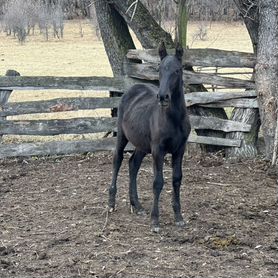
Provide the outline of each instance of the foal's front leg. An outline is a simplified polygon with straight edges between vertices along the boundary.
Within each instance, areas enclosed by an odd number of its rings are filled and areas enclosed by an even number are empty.
[[[160,150],[156,150],[152,152],[153,160],[154,179],[153,186],[153,195],[154,193],[153,205],[151,215],[152,227],[152,231],[155,232],[159,232],[159,200],[160,194],[162,190],[164,182],[163,175],[163,169],[164,159],[165,153]]]
[[[180,195],[180,189],[182,177],[182,162],[184,151],[184,147],[177,152],[172,155],[173,180],[172,184],[173,186],[172,205],[173,207],[176,225],[182,227],[186,224],[185,223],[181,214]]]

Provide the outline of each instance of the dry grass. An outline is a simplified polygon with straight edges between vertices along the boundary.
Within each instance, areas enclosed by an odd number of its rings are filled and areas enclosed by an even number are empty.
[[[60,40],[54,39],[50,36],[50,40],[46,42],[37,29],[35,36],[28,37],[26,44],[20,45],[14,37],[8,37],[3,33],[0,34],[1,40],[1,61],[0,70],[3,74],[7,68],[11,68],[17,70],[23,75],[28,75],[32,76],[37,75],[74,76],[107,75],[111,76],[112,74],[106,54],[101,41],[97,40],[95,33],[89,21],[83,21],[83,37],[80,36],[79,25],[77,21],[68,21],[65,25],[65,33],[64,38]]]
[[[188,45],[192,48],[216,48],[225,50],[238,51],[249,52],[253,52],[252,46],[248,32],[244,25],[240,23],[224,23],[226,22],[206,23],[205,25],[207,28],[207,40],[202,41],[200,40],[194,40],[193,37],[198,31],[198,27],[201,25],[197,22],[189,23],[188,30]]]
[[[26,43],[22,45],[13,37],[7,37],[4,33],[0,33],[0,74],[4,75],[7,69],[13,69],[19,71],[21,75],[28,76],[48,75],[49,76],[112,76],[112,72],[104,48],[103,43],[97,39],[94,29],[89,21],[82,21],[83,38],[80,35],[79,21],[68,21],[65,25],[65,36],[61,41],[50,37],[50,40],[46,42],[43,37],[37,30],[34,36],[28,37]],[[219,23],[207,24],[207,29],[208,33],[207,40],[203,41],[193,39],[194,35],[198,31],[199,23],[190,23],[188,33],[188,45],[195,48],[207,48],[205,47],[252,52],[252,48],[248,34],[244,26],[238,23],[234,24]],[[13,102],[18,101],[43,100],[61,97],[96,96],[96,93],[91,91],[79,91],[49,90],[47,91],[14,91],[9,101]],[[100,109],[92,111],[83,111],[60,113],[27,115],[11,118],[14,119],[39,119],[84,117],[97,116],[106,116],[110,114],[107,109]],[[32,136],[8,136],[5,140],[14,140],[32,141],[36,139]],[[44,140],[51,140],[53,137],[44,137]],[[57,136],[58,140],[66,136]],[[71,137],[75,137],[81,137],[75,135]]]

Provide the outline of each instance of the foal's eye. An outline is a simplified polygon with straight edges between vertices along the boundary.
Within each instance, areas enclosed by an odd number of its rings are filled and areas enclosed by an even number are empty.
[[[179,68],[178,70],[174,71],[176,72],[174,73],[178,75],[180,72]]]

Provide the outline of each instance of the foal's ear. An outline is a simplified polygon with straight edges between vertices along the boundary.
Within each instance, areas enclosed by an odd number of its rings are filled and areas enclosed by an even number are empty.
[[[168,55],[167,52],[164,42],[162,41],[159,47],[159,48],[158,52],[161,60],[162,60]]]
[[[182,59],[183,53],[183,49],[180,44],[181,43],[177,43],[176,48],[176,54],[175,54],[177,58],[177,59],[181,61]]]

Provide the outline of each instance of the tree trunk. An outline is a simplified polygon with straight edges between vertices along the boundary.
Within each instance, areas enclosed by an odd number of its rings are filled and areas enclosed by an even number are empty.
[[[105,48],[109,61],[111,65],[114,76],[119,76],[123,75],[123,62],[125,59],[128,49],[135,49],[135,46],[125,21],[123,18],[114,7],[114,6],[107,3],[111,1],[95,1],[95,8],[100,31]]]
[[[185,48],[187,47],[187,29],[188,17],[187,6],[186,4],[187,0],[179,0],[178,5],[178,12],[176,28],[177,32],[177,36],[178,40],[184,49]]]
[[[122,16],[134,32],[140,42],[144,48],[157,48],[159,44],[162,40],[164,41],[166,46],[173,48],[174,44],[172,40],[171,35],[162,29],[159,25],[154,19],[144,5],[139,0],[136,5],[131,6],[133,1],[112,0],[109,2],[113,4],[115,8]]]
[[[277,0],[268,0],[262,1],[259,1],[259,21],[260,23],[259,28],[256,73],[256,86],[261,119],[262,128],[264,139],[266,146],[266,158],[271,160],[273,153],[275,132],[276,128],[277,113],[278,83],[277,84],[278,72],[278,4]]]
[[[122,16],[118,12],[113,5],[109,4],[108,5],[108,1],[95,1],[95,9],[97,17],[99,27],[102,38],[105,48],[114,76],[120,76],[124,75],[124,61],[126,58],[127,51],[130,49],[135,49],[135,46],[126,23]],[[111,111],[111,117],[117,117],[117,108],[113,108]],[[116,97],[121,95],[121,93],[115,92],[110,92],[110,97]]]
[[[258,152],[256,146],[258,138],[258,134],[260,126],[259,109],[252,109],[234,108],[232,115],[231,120],[245,122],[251,124],[252,128],[250,132],[246,133],[238,132],[233,132],[227,135],[227,138],[232,139],[242,139],[242,144],[240,148],[226,148],[226,156],[230,157],[243,158],[251,158],[256,156]],[[240,11],[251,39],[253,48],[255,55],[257,51],[258,35],[258,7],[250,2],[246,2],[242,0],[234,0],[235,3]],[[251,78],[254,79],[254,76]]]

